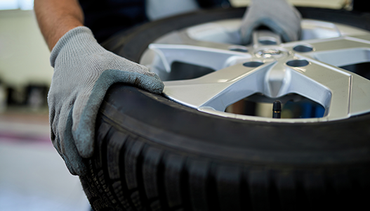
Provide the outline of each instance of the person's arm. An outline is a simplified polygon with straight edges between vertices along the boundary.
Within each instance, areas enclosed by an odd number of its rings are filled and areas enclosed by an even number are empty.
[[[79,4],[77,0],[34,0],[34,9],[39,26],[39,27],[50,50],[52,50],[55,45],[60,38],[66,33],[72,29],[79,26],[83,26],[84,18],[83,13]]]

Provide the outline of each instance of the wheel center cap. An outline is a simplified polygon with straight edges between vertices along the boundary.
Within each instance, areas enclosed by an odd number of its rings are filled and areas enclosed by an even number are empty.
[[[278,49],[261,49],[263,50],[259,50],[254,54],[258,57],[268,59],[273,58],[277,58],[281,57],[284,53],[282,50]]]

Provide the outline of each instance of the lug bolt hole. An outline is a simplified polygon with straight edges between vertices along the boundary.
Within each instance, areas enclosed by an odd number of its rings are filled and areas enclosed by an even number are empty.
[[[276,39],[272,37],[261,37],[258,41],[260,44],[265,45],[276,45],[277,43]]]
[[[293,50],[298,52],[302,52],[303,53],[313,51],[313,48],[309,46],[302,45],[298,45],[294,47]]]
[[[231,51],[242,52],[248,52],[248,49],[246,47],[242,46],[232,46],[228,49]]]
[[[306,60],[293,60],[286,62],[287,65],[293,67],[303,67],[308,65],[310,63]]]
[[[264,64],[263,62],[255,61],[250,61],[252,62],[247,62],[242,64],[246,67],[250,67],[253,68],[260,66]]]

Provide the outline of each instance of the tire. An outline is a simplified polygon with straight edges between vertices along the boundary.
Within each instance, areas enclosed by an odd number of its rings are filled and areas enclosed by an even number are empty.
[[[361,209],[365,210],[370,208],[367,201],[370,195],[370,115],[366,114],[343,120],[318,123],[277,123],[255,122],[221,117],[199,112],[157,95],[123,84],[115,84],[108,91],[97,118],[96,131],[95,153],[92,158],[85,161],[90,173],[80,178],[85,192],[94,210],[294,210],[319,210],[340,208]],[[204,11],[170,18],[147,24],[127,32],[120,33],[105,43],[105,47],[125,57],[137,62],[149,43],[165,33],[200,23],[222,19],[242,17],[245,8]],[[303,17],[347,24],[369,30],[370,16],[366,14],[315,8],[298,8]]]

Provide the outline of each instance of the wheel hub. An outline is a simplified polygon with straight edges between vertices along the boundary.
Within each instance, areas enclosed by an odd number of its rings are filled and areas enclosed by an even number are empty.
[[[265,59],[279,58],[279,57],[283,56],[284,53],[285,52],[279,49],[269,48],[271,49],[265,49],[259,50],[255,53],[256,57],[262,58]]]

